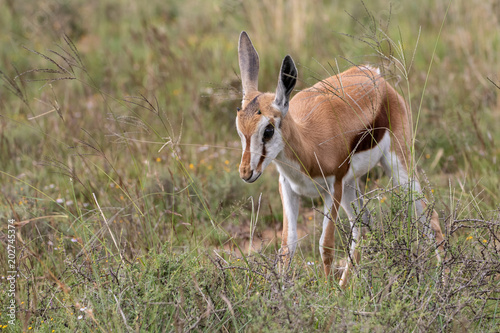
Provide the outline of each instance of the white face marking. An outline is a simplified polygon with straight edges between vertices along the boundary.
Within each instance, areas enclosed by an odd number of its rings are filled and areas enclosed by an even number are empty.
[[[270,140],[264,143],[263,138],[265,130],[270,123],[268,119],[263,116],[258,126],[259,130],[256,132],[258,133],[255,140],[258,144],[261,152],[265,145],[265,154],[266,156],[260,167],[261,172],[271,163],[284,148],[284,144],[281,135],[281,131],[279,128],[280,118],[276,119],[273,127],[274,133]],[[257,162],[257,168],[260,158],[261,154],[256,158]]]
[[[242,142],[243,155],[247,149],[247,145],[249,145],[250,159],[249,167],[252,171],[252,176],[248,179],[244,181],[251,183],[258,179],[265,169],[276,157],[283,148],[284,146],[279,127],[280,120],[279,118],[275,118],[274,134],[268,141],[264,142],[263,138],[266,127],[271,124],[268,118],[263,116],[257,125],[255,132],[251,135],[249,141],[239,129],[238,122],[236,123],[238,132]],[[241,164],[245,163],[242,156]]]

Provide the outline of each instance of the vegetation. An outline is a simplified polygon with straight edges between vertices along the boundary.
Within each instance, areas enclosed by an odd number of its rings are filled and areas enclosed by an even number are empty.
[[[500,148],[500,39],[499,2],[494,0],[394,2],[379,0],[368,3],[320,1],[154,0],[147,2],[117,0],[5,2],[1,5],[0,68],[3,84],[0,89],[0,265],[2,269],[0,327],[15,332],[232,331],[498,331],[500,306]],[[237,172],[242,149],[233,122],[241,97],[236,43],[241,30],[248,31],[261,56],[260,90],[274,90],[282,57],[290,53],[299,66],[299,90],[355,64],[370,63],[381,67],[412,108],[417,166],[427,197],[439,214],[446,236],[446,261],[436,266],[433,243],[422,236],[422,227],[408,215],[409,196],[387,186],[391,182],[376,169],[365,178],[365,200],[374,220],[360,247],[363,255],[347,290],[340,290],[336,281],[324,279],[317,246],[323,215],[316,210],[321,201],[302,199],[300,226],[302,236],[297,255],[286,274],[278,274],[281,213],[276,170],[271,166],[256,184],[244,185]],[[16,272],[16,320],[9,322],[9,272],[9,219],[15,226]],[[344,216],[337,226],[339,266],[350,234]]]

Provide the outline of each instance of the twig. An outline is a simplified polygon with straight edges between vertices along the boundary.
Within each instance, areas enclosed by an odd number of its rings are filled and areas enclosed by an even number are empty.
[[[99,211],[100,211],[101,214],[105,224],[109,232],[117,250],[120,256],[120,258],[123,264],[125,264],[120,250],[117,243],[113,233],[112,232],[110,228],[106,218],[99,204],[95,195],[95,193],[92,193],[93,196]]]

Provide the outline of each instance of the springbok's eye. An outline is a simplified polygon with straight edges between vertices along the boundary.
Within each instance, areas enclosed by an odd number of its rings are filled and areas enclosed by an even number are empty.
[[[263,136],[263,141],[264,143],[268,141],[273,137],[274,133],[274,126],[271,124],[270,124],[265,128]]]

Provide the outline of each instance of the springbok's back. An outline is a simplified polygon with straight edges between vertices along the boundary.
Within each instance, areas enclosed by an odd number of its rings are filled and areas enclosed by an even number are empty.
[[[339,175],[348,171],[340,167],[347,160],[356,154],[373,148],[388,134],[392,141],[399,142],[393,148],[406,167],[409,161],[410,129],[404,99],[383,79],[378,69],[367,66],[361,66],[352,68],[336,76],[330,77],[317,83],[311,88],[301,91],[294,96],[290,102],[289,114],[305,135],[299,139],[307,146],[305,151],[292,152],[291,146],[285,146],[285,154],[291,157],[295,154],[299,155],[301,161],[307,165],[306,169],[312,170],[310,174],[313,178],[325,173]],[[317,153],[313,160],[308,161],[307,157],[313,150]]]

